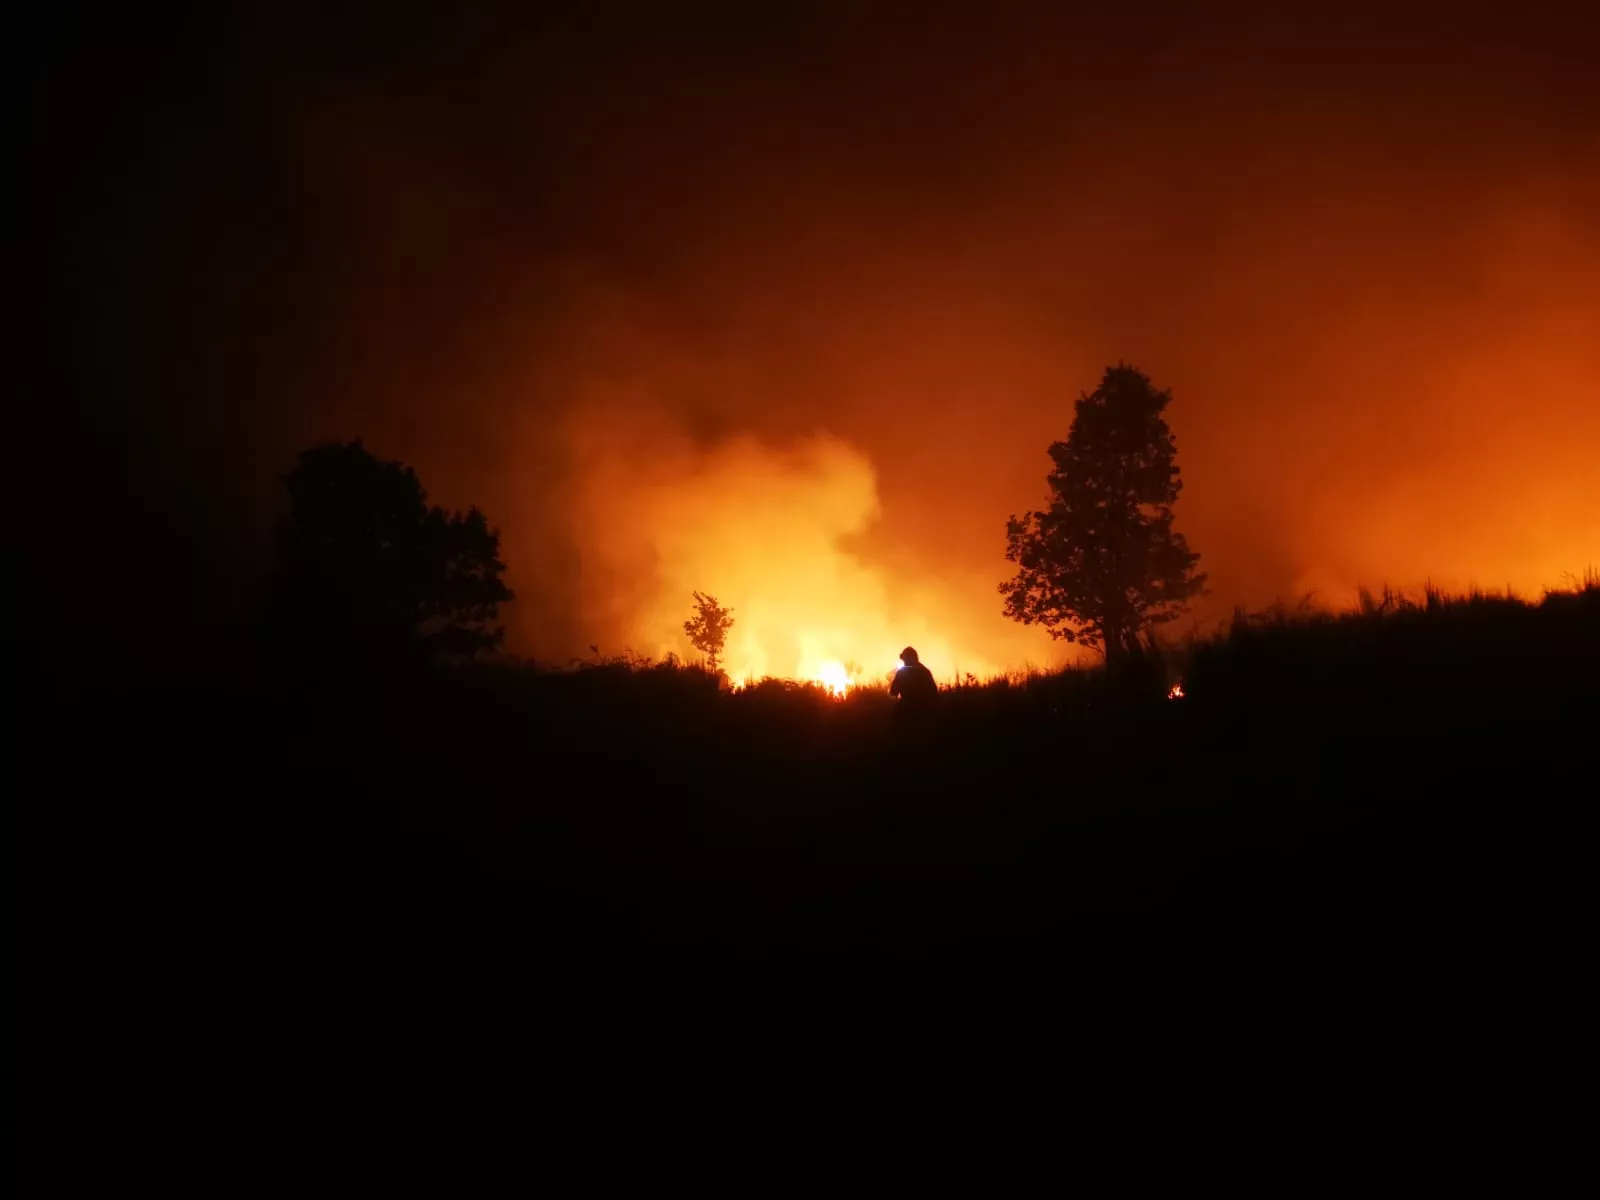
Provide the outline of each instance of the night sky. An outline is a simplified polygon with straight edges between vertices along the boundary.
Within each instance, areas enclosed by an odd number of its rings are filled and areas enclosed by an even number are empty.
[[[507,611],[508,650],[560,659],[590,645],[670,650],[692,587],[719,593],[762,638],[755,666],[786,673],[836,635],[841,656],[924,637],[935,672],[1045,661],[1060,648],[1000,617],[1005,517],[1044,501],[1045,451],[1107,364],[1127,359],[1169,389],[1185,487],[1177,517],[1212,581],[1202,618],[1313,591],[1342,600],[1359,584],[1540,587],[1600,561],[1600,335],[1600,111],[1594,19],[1579,4],[767,5],[279,5],[44,7],[17,26],[12,75],[23,117],[25,324],[19,514],[29,591],[99,653],[153,660],[226,657],[267,563],[281,475],[305,445],[361,435],[375,452],[411,463],[440,503],[482,506],[499,526],[518,602]]]

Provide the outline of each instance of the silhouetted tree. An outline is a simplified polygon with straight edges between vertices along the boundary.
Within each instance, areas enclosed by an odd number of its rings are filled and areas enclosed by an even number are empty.
[[[1109,664],[1139,647],[1140,634],[1181,614],[1188,599],[1204,591],[1205,575],[1196,571],[1199,556],[1173,528],[1172,506],[1181,490],[1174,440],[1162,414],[1171,397],[1133,367],[1121,364],[1106,370],[1097,390],[1079,398],[1068,440],[1051,444],[1050,503],[1046,510],[1009,518],[1007,558],[1020,567],[1014,578],[1000,585],[1007,615],[1025,624],[1042,624],[1052,636],[1103,650]]]
[[[713,596],[695,590],[693,597],[696,607],[696,615],[685,622],[683,627],[694,647],[704,653],[713,672],[719,671],[728,632],[733,625],[732,610],[722,607]]]
[[[353,656],[369,662],[473,654],[500,644],[504,629],[492,624],[499,604],[515,598],[501,579],[506,566],[499,559],[499,536],[476,507],[457,514],[428,504],[425,491],[411,467],[374,457],[357,441],[324,445],[302,452],[295,468],[284,479],[289,495],[289,511],[276,528],[277,569],[274,596],[276,633],[315,654]]]

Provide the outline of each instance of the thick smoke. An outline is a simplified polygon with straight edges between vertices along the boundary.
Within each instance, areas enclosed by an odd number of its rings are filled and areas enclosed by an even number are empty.
[[[1312,591],[1338,602],[1361,584],[1542,587],[1600,561],[1600,497],[1591,463],[1600,427],[1600,130],[1582,32],[1541,16],[1454,5],[1340,7],[1338,19],[1179,7],[1159,17],[1054,15],[913,23],[837,13],[654,28],[587,21],[441,37],[401,29],[371,57],[282,65],[285,40],[225,78],[234,94],[184,111],[220,116],[162,160],[161,189],[105,191],[136,153],[90,154],[64,212],[93,214],[71,236],[143,229],[135,194],[189,197],[137,244],[183,294],[151,317],[146,272],[67,291],[139,350],[140,457],[194,491],[194,512],[237,514],[237,544],[263,545],[278,475],[301,445],[360,434],[379,452],[414,463],[439,501],[481,504],[502,527],[515,590],[509,649],[549,659],[616,649],[679,650],[690,590],[709,590],[736,608],[751,670],[802,671],[820,654],[884,670],[883,651],[918,643],[942,674],[1053,661],[1064,649],[999,617],[1005,517],[1043,502],[1048,443],[1067,434],[1074,400],[1111,362],[1130,360],[1168,388],[1185,487],[1176,514],[1213,583],[1196,621]],[[100,392],[135,374],[99,344],[62,359],[103,365]]]
[[[991,580],[979,579],[965,592],[948,582],[885,570],[860,546],[881,516],[875,471],[860,451],[825,432],[779,445],[741,434],[700,447],[668,422],[644,419],[637,413],[609,422],[597,407],[585,407],[572,421],[573,450],[581,483],[573,517],[583,534],[581,603],[588,620],[622,638],[634,653],[695,655],[681,628],[693,590],[707,590],[736,611],[725,662],[734,678],[785,677],[818,678],[830,662],[863,680],[878,680],[892,671],[902,645],[912,642],[938,674],[988,676],[1030,660],[1040,665],[1057,657],[1042,634],[1030,638],[998,617]]]

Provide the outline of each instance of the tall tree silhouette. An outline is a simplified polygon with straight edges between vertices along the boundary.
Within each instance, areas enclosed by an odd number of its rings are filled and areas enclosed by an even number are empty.
[[[718,672],[724,651],[727,634],[733,625],[732,610],[721,606],[713,596],[695,590],[692,594],[696,607],[695,615],[684,623],[684,629],[692,644],[707,656],[711,671]]]
[[[1181,489],[1174,440],[1162,414],[1171,397],[1133,367],[1122,364],[1107,369],[1096,391],[1079,398],[1068,440],[1051,444],[1050,507],[1009,519],[1007,558],[1020,567],[1015,577],[1000,585],[1007,615],[1024,624],[1042,624],[1052,636],[1101,649],[1110,664],[1138,646],[1140,634],[1181,614],[1187,600],[1203,591],[1206,576],[1196,570],[1199,557],[1173,528],[1173,505]]]
[[[493,624],[499,604],[515,598],[501,579],[506,566],[499,560],[499,535],[475,506],[463,514],[428,505],[426,493],[411,467],[376,458],[358,441],[322,445],[303,452],[285,479],[290,508],[276,528],[277,569],[274,597],[275,632],[303,651],[381,661],[444,655],[471,655],[500,644],[504,629]]]

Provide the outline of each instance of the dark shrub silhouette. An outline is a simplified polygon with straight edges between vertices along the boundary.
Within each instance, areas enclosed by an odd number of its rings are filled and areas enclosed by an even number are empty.
[[[1138,649],[1140,634],[1181,614],[1185,601],[1203,591],[1205,576],[1195,570],[1199,556],[1173,528],[1172,506],[1181,488],[1173,438],[1161,413],[1172,398],[1132,366],[1109,367],[1096,391],[1080,398],[1068,440],[1051,444],[1050,504],[1047,510],[1009,518],[1007,558],[1021,568],[1015,577],[1001,585],[1007,615],[1025,624],[1042,624],[1052,636],[1102,649],[1109,663],[1122,660]]]
[[[290,509],[275,528],[277,561],[270,626],[273,647],[296,661],[307,655],[328,663],[375,665],[474,655],[499,645],[504,629],[493,624],[499,604],[515,598],[501,579],[506,566],[499,559],[499,536],[476,507],[457,514],[427,504],[426,493],[411,467],[376,458],[357,441],[323,445],[303,452],[286,479]]]

